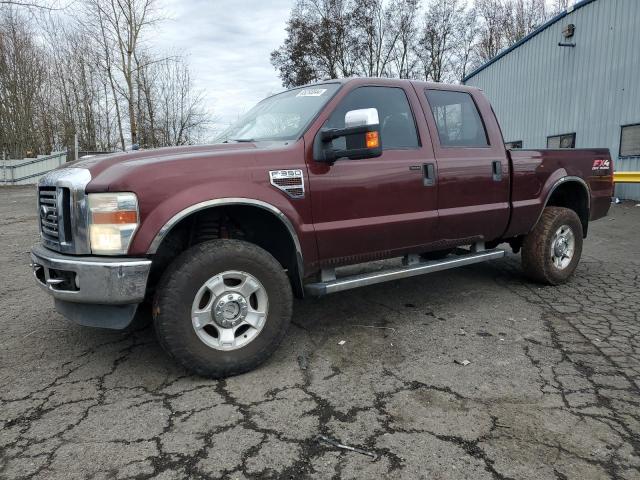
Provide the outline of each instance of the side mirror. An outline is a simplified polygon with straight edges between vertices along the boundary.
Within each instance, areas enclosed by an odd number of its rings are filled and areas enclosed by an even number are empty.
[[[345,128],[367,125],[379,125],[379,119],[378,112],[376,108],[370,108],[366,109],[361,109],[348,111],[345,115]]]
[[[314,142],[314,160],[331,164],[340,158],[359,159],[379,157],[382,153],[382,147],[380,135],[379,120],[377,109],[373,108],[348,111],[345,116],[345,128],[337,129],[324,129],[319,131]],[[345,149],[335,149],[332,143],[333,139],[345,137]]]

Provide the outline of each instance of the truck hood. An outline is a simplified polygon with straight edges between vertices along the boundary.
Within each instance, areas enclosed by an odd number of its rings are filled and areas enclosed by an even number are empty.
[[[95,180],[101,173],[116,165],[127,165],[133,167],[144,167],[173,161],[178,157],[182,159],[205,156],[210,157],[218,157],[225,153],[230,152],[236,153],[240,151],[249,152],[256,149],[256,143],[232,143],[226,144],[168,147],[155,149],[134,151],[89,157],[73,162],[68,163],[64,166],[70,167],[85,168],[90,171]]]
[[[206,171],[210,175],[213,169],[223,176],[230,175],[230,169],[238,173],[256,164],[256,155],[260,152],[287,149],[288,142],[260,142],[258,143],[237,143],[159,148],[155,149],[120,153],[104,156],[95,156],[66,164],[65,167],[75,167],[89,169],[92,179],[87,188],[87,192],[112,191],[135,191],[137,185],[146,183],[153,178],[165,182],[178,175],[187,175],[197,178]]]

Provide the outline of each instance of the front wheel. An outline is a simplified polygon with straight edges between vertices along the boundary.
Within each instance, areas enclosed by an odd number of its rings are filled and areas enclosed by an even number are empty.
[[[578,215],[572,210],[560,207],[546,207],[540,219],[534,228],[526,237],[523,243],[521,257],[524,271],[531,278],[540,282],[555,285],[566,282],[574,272],[579,262],[581,256],[583,239],[583,229]]]
[[[155,297],[153,313],[156,333],[163,348],[189,370],[201,376],[218,378],[239,374],[253,369],[265,361],[277,348],[286,332],[292,315],[292,292],[288,278],[282,266],[268,252],[250,243],[237,240],[214,240],[194,246],[180,255],[164,273]]]

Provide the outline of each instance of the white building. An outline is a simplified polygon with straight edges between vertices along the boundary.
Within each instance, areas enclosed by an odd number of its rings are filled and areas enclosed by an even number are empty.
[[[574,148],[609,147],[616,170],[640,171],[640,0],[583,0],[548,22],[465,77],[463,83],[481,88],[491,101],[501,125],[506,143],[513,148]],[[616,194],[622,198],[640,200],[640,185],[626,184],[616,186]]]

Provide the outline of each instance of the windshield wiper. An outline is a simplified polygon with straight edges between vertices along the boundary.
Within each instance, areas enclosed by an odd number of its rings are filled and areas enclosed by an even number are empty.
[[[255,140],[251,138],[241,138],[237,139],[230,139],[233,141],[241,143],[248,143],[255,142]]]

